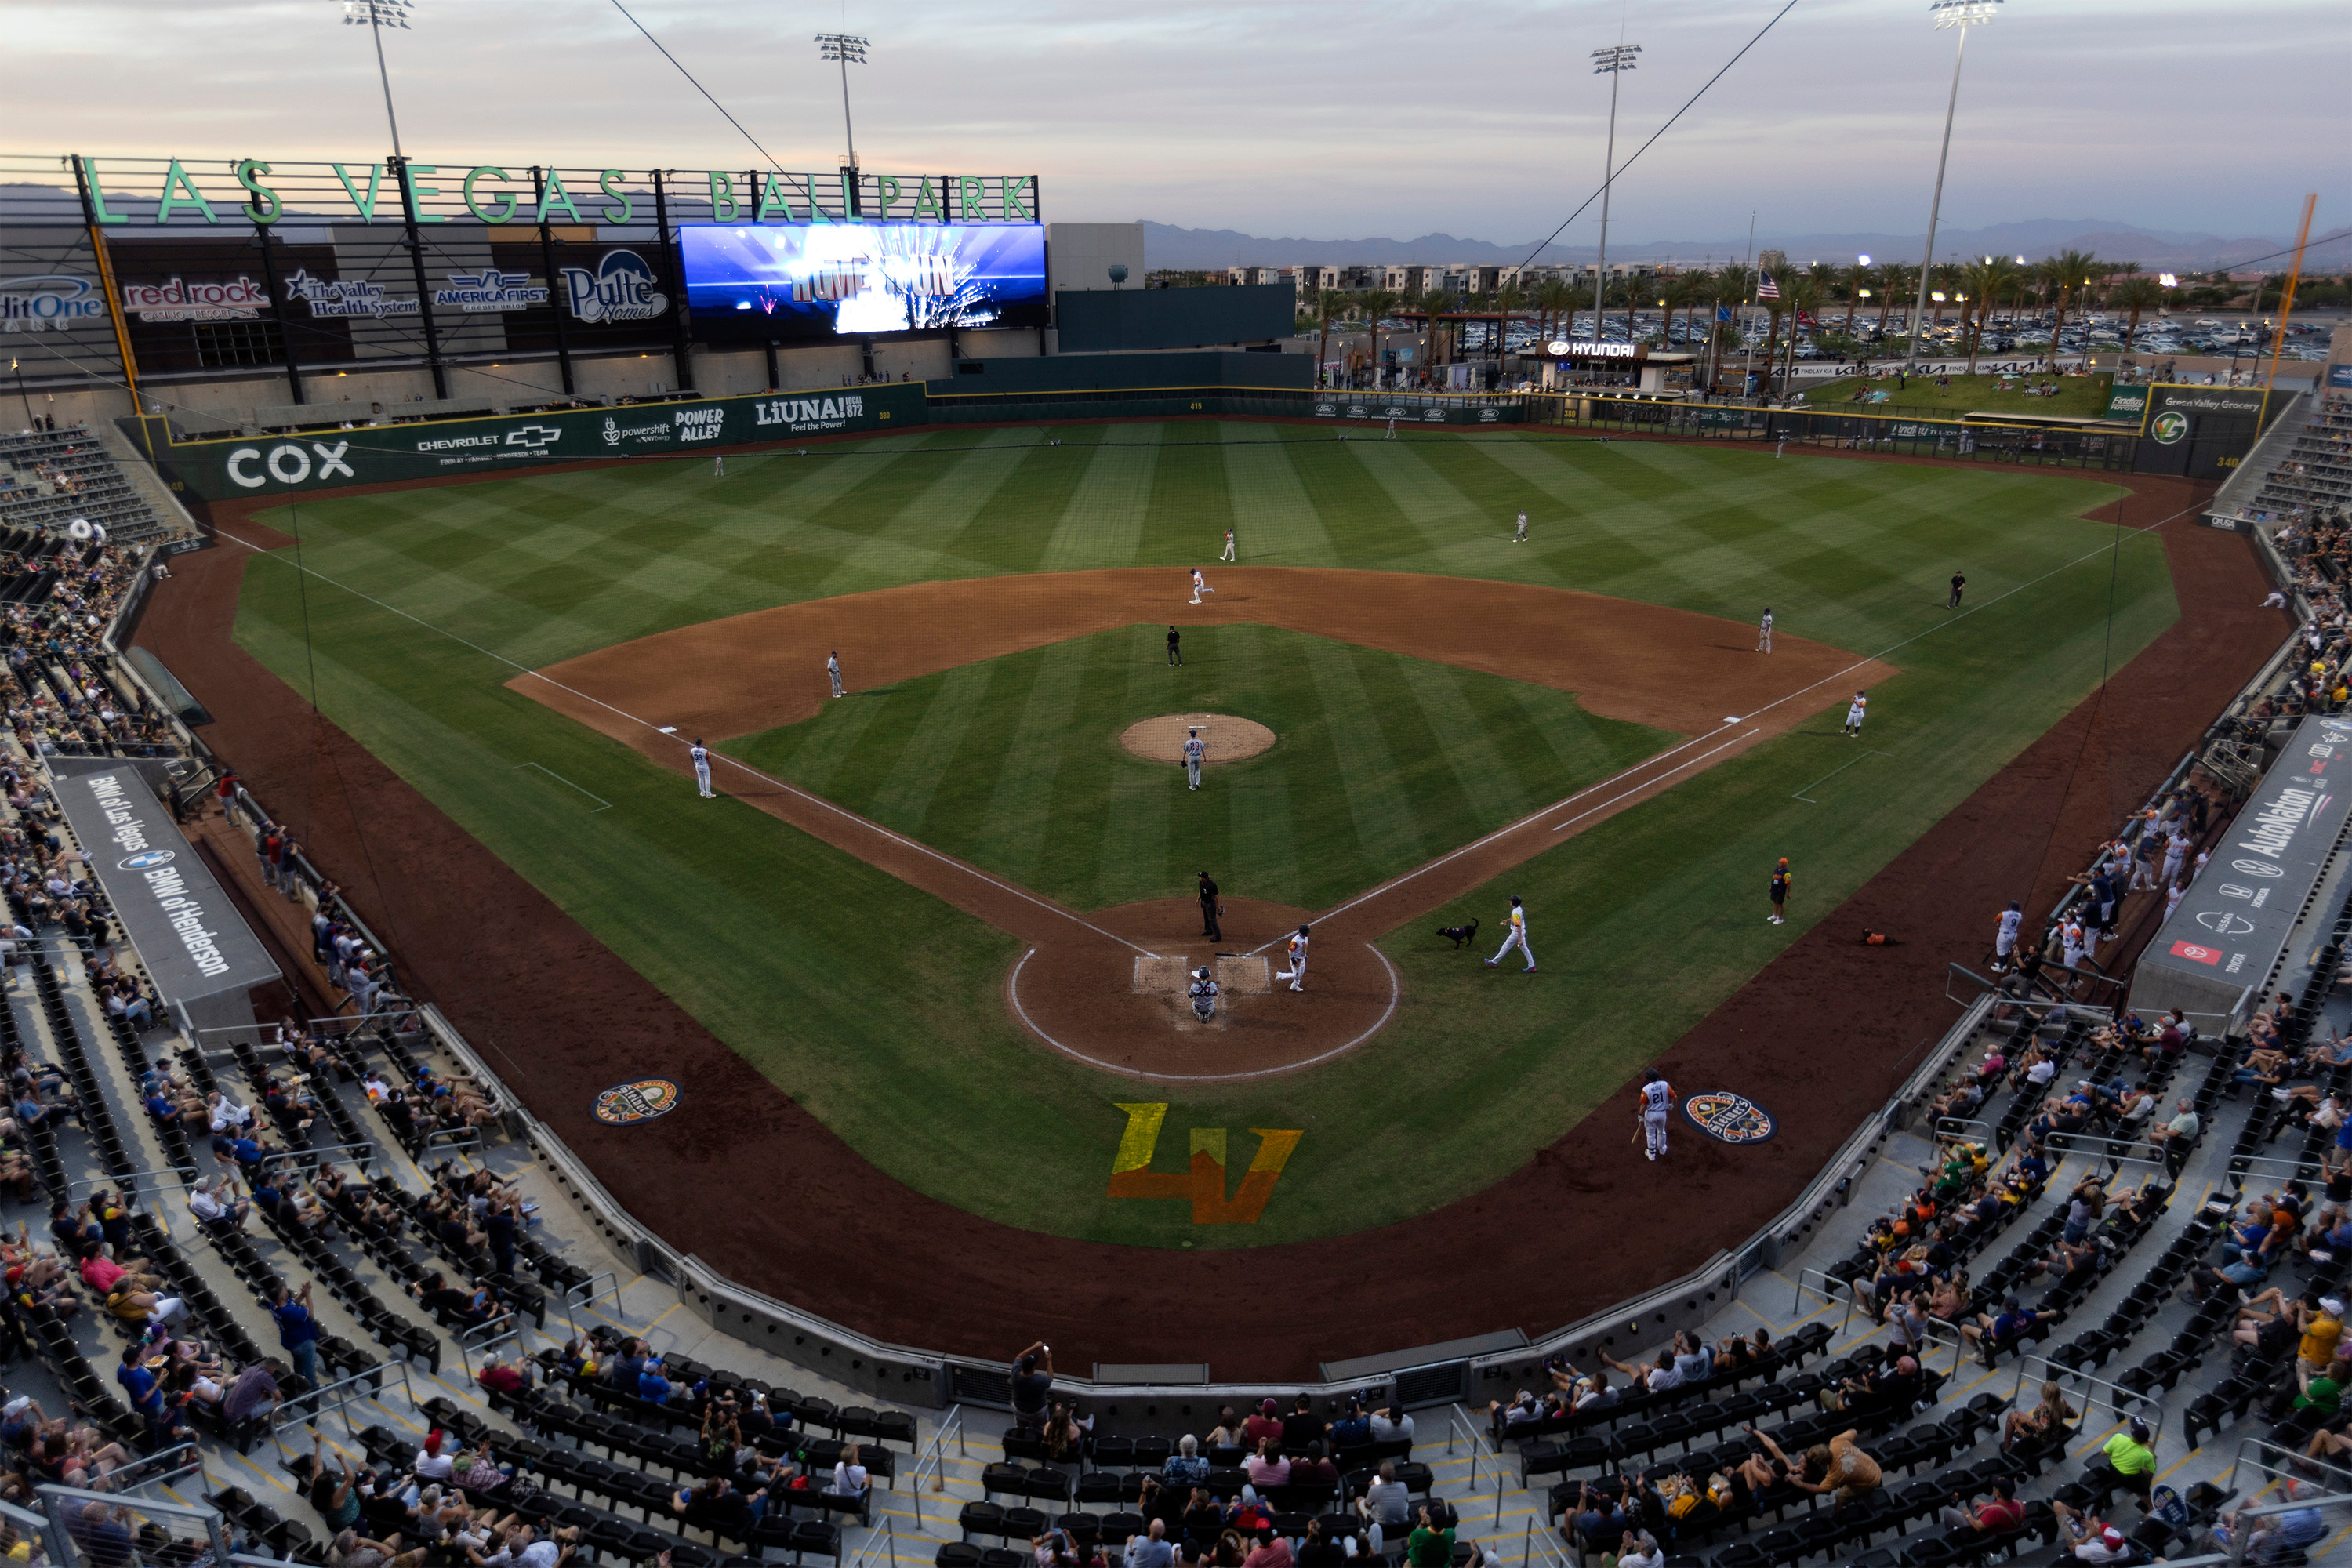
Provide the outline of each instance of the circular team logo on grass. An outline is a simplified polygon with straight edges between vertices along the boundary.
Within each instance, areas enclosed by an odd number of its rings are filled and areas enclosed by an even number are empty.
[[[2149,427],[2149,432],[2159,444],[2168,445],[2178,443],[2188,432],[2189,426],[2187,416],[2177,412],[2168,411],[2158,416]]]
[[[645,1079],[618,1084],[601,1092],[594,1101],[593,1113],[600,1121],[617,1126],[633,1125],[655,1120],[676,1109],[681,1094],[678,1084],[665,1079]]]
[[[1757,1144],[1774,1137],[1778,1125],[1769,1112],[1746,1097],[1727,1091],[1712,1091],[1691,1095],[1682,1104],[1685,1116],[1704,1133],[1724,1142],[1738,1145]]]

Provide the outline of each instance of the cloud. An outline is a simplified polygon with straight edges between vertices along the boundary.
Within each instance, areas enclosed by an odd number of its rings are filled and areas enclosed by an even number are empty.
[[[818,58],[814,33],[846,29],[873,37],[872,64],[849,68],[861,162],[875,171],[1039,173],[1049,218],[1127,219],[1308,236],[1446,231],[1510,241],[1545,234],[1601,180],[1609,83],[1588,69],[1587,51],[1626,36],[1644,51],[1622,85],[1618,152],[1627,155],[1778,8],[1777,0],[1692,0],[1670,8],[1537,0],[1445,10],[1373,0],[1351,6],[1222,0],[1139,10],[1048,0],[948,9],[881,0],[798,7],[737,0],[634,0],[632,10],[787,168],[829,168],[843,150],[839,73]],[[1970,37],[1945,216],[1962,226],[2080,211],[2158,226],[2231,233],[2287,233],[2305,191],[2321,192],[2321,222],[2352,216],[2334,79],[2352,43],[2352,11],[2335,0],[2263,0],[2222,9],[2175,0],[2021,0]],[[1955,42],[1916,6],[1875,0],[1802,0],[1785,20],[1619,183],[1612,228],[1631,237],[1738,237],[1752,208],[1767,233],[1923,228]],[[333,0],[14,0],[11,140],[20,150],[366,159],[387,145],[368,31],[342,25]],[[607,2],[416,0],[415,28],[384,40],[404,145],[425,159],[749,168],[761,157]],[[1598,209],[1566,237],[1589,242]]]

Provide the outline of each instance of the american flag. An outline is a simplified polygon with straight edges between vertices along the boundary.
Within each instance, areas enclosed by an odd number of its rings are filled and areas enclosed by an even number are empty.
[[[1780,290],[1770,273],[1760,273],[1757,297],[1761,300],[1778,300],[1780,296]]]

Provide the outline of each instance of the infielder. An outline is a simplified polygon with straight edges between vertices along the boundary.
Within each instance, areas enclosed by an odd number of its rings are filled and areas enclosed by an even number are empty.
[[[832,697],[838,699],[846,696],[836,649],[829,652],[825,668],[830,682]]]
[[[1202,602],[1201,595],[1207,593],[1212,593],[1215,591],[1206,584],[1203,573],[1198,567],[1192,570],[1192,576],[1193,594],[1191,603],[1197,605]]]
[[[1759,639],[1757,650],[1768,653],[1771,652],[1771,640],[1773,626],[1773,616],[1769,606],[1764,609],[1759,624]]]
[[[1223,550],[1220,557],[1221,561],[1229,563],[1237,562],[1235,531],[1229,526],[1224,531],[1224,542]]]
[[[1302,923],[1289,940],[1287,946],[1289,968],[1276,974],[1276,980],[1288,980],[1293,992],[1303,992],[1303,978],[1307,966],[1310,936],[1310,926]]]
[[[1196,791],[1201,787],[1201,771],[1205,753],[1205,742],[1201,739],[1198,728],[1188,728],[1187,740],[1183,742],[1182,751],[1190,789]]]
[[[2013,955],[2022,920],[2021,906],[2017,901],[2011,901],[1999,918],[1995,936],[1995,969],[1999,970],[2007,967]]]
[[[1666,1079],[1654,1069],[1645,1069],[1643,1087],[1640,1091],[1643,1131],[1646,1142],[1645,1158],[1654,1162],[1665,1156],[1668,1150],[1669,1113],[1675,1100],[1675,1094]]]
[[[1858,690],[1852,699],[1842,734],[1858,738],[1864,719],[1867,702],[1866,693]]]
[[[1519,512],[1517,517],[1514,542],[1526,542],[1528,538],[1528,515],[1524,512]]]
[[[1768,917],[1768,923],[1785,924],[1784,907],[1791,879],[1787,858],[1782,858],[1778,860],[1769,880],[1769,892],[1772,912]]]
[[[712,787],[709,752],[698,737],[692,744],[689,753],[700,796],[704,798],[716,798]]]
[[[1527,960],[1525,973],[1532,973],[1537,968],[1528,939],[1526,920],[1521,897],[1513,894],[1509,900],[1509,909],[1506,918],[1507,935],[1496,955],[1486,962],[1487,967],[1497,967],[1503,958],[1517,947]]]

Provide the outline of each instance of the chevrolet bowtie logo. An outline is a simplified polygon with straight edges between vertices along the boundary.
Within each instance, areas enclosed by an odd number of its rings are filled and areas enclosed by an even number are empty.
[[[537,449],[555,442],[561,437],[561,428],[532,425],[517,428],[507,435],[504,445]]]

